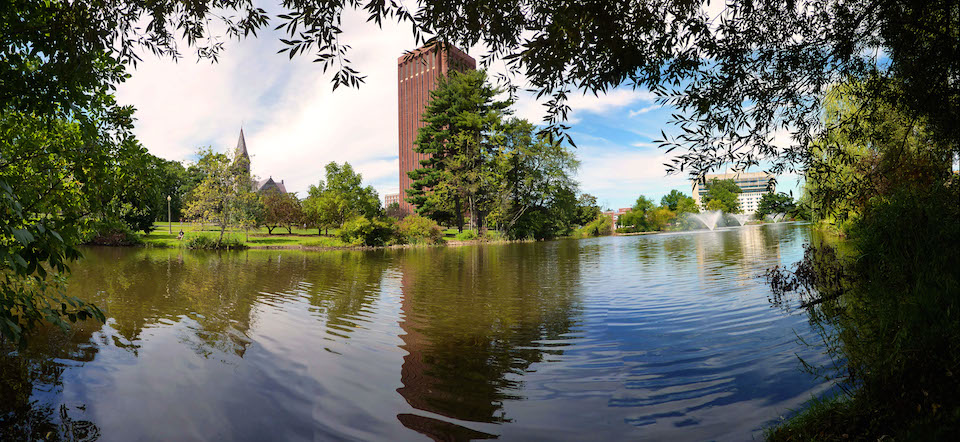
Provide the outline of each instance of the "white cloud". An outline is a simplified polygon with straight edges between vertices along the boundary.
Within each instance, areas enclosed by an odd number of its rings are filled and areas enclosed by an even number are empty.
[[[639,195],[645,195],[657,201],[672,189],[677,189],[689,194],[691,185],[689,180],[684,175],[667,175],[664,163],[670,162],[671,156],[660,150],[637,150],[626,147],[612,147],[589,144],[581,147],[577,152],[582,163],[577,175],[581,182],[581,190],[594,195],[614,208],[631,206]]]
[[[629,118],[633,118],[637,116],[662,107],[659,105],[655,104],[636,110],[632,110],[628,113]]]
[[[593,95],[574,94],[568,97],[568,104],[571,109],[567,123],[574,124],[581,122],[583,114],[609,115],[613,112],[638,102],[653,102],[656,97],[650,91],[623,88],[613,90],[605,94]],[[515,107],[517,116],[535,123],[540,123],[548,110],[543,105],[549,97],[537,101],[532,94],[521,93]],[[632,110],[629,116],[633,116]]]
[[[118,89],[118,101],[138,107],[135,134],[152,153],[167,159],[188,160],[199,146],[212,145],[218,152],[232,151],[243,123],[253,174],[284,180],[288,189],[304,195],[308,187],[323,177],[325,163],[349,161],[381,194],[398,192],[398,137],[396,61],[403,51],[416,47],[407,27],[385,22],[382,30],[366,22],[363,14],[349,13],[344,16],[344,40],[353,46],[349,58],[367,79],[360,89],[341,88],[333,93],[328,75],[307,55],[291,59],[275,52],[283,47],[276,32],[266,32],[257,39],[230,42],[218,64],[183,60],[179,63],[145,57],[131,79]],[[614,205],[629,204],[641,193],[654,197],[672,188],[687,189],[686,181],[681,177],[666,177],[662,163],[669,160],[660,150],[629,147],[629,142],[613,142],[580,134],[575,137],[582,146],[576,151],[583,163],[579,175],[583,189]],[[655,97],[649,91],[617,88],[599,96],[575,94],[570,99],[572,125],[589,113],[623,121],[628,116],[624,109],[642,103],[653,103]],[[515,107],[517,115],[539,124],[546,110],[529,95],[523,93]],[[480,56],[483,50],[474,48],[470,54]],[[519,78],[516,83],[525,87],[525,79]],[[646,143],[636,143],[635,147],[651,147]]]
[[[118,89],[118,100],[138,107],[135,134],[152,153],[165,158],[187,160],[200,146],[211,145],[219,152],[232,151],[236,144],[239,130],[243,123],[253,174],[285,180],[288,190],[304,193],[309,185],[322,178],[325,163],[348,161],[382,193],[397,191],[398,161],[396,60],[405,50],[416,47],[408,29],[386,22],[381,30],[365,21],[364,15],[354,12],[344,17],[345,38],[353,46],[349,58],[367,79],[360,89],[339,88],[335,93],[331,91],[331,71],[324,75],[320,65],[308,55],[289,60],[285,54],[275,54],[282,47],[277,31],[230,44],[217,64],[171,61],[145,58],[128,82]]]

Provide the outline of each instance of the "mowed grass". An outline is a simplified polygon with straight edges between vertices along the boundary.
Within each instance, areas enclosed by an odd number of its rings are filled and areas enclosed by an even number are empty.
[[[228,229],[224,234],[224,239],[233,238],[249,247],[343,247],[348,246],[336,236],[337,230],[331,229],[328,236],[320,236],[316,229],[293,228],[290,234],[283,228],[273,229],[274,234],[269,234],[267,228],[257,228],[246,232]],[[220,234],[219,227],[207,224],[202,226],[198,223],[173,223],[172,229],[168,231],[168,224],[164,222],[157,222],[153,224],[155,228],[150,234],[142,236],[143,242],[149,246],[160,247],[183,247],[191,238],[201,235],[217,238]],[[180,241],[176,238],[182,228],[185,237]]]

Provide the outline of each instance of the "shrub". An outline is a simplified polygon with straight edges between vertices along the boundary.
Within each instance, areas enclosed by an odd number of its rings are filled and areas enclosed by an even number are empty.
[[[478,238],[476,231],[472,230],[464,230],[456,235],[456,240],[461,241],[469,241],[474,240]]]
[[[484,235],[484,239],[490,241],[497,241],[505,239],[504,233],[498,230],[488,230]]]
[[[431,219],[414,214],[406,217],[399,223],[398,228],[399,232],[398,239],[404,242],[414,244],[435,244],[441,242],[443,234],[439,225]]]
[[[615,233],[635,233],[639,231],[636,227],[632,226],[617,228]]]
[[[846,257],[837,246],[811,246],[792,275],[775,269],[769,273],[776,298],[789,291],[797,291],[812,323],[820,333],[832,361],[823,367],[811,367],[837,379],[846,396],[829,404],[824,411],[816,406],[768,435],[774,440],[837,439],[840,434],[868,440],[891,434],[897,440],[948,440],[960,421],[960,383],[955,370],[960,364],[960,272],[960,254],[956,246],[960,241],[960,182],[956,181],[917,189],[908,184],[890,188],[886,195],[874,198],[863,206],[863,215],[851,221],[850,240],[841,243],[853,249]]]
[[[234,250],[247,248],[247,246],[238,239],[233,237],[227,237],[220,241],[216,238],[210,235],[203,235],[202,234],[190,238],[186,243],[187,248],[202,250]]]
[[[94,245],[119,246],[128,246],[140,244],[143,242],[136,233],[134,233],[128,225],[122,221],[114,219],[107,219],[88,222],[84,228],[81,241],[83,244]]]
[[[341,240],[351,245],[381,246],[395,242],[398,236],[398,230],[396,222],[391,218],[368,219],[362,215],[344,224],[339,233]]]
[[[591,237],[604,235],[608,235],[612,233],[612,218],[606,215],[602,214],[595,219],[595,220],[584,226],[577,231],[577,235],[581,237]]]

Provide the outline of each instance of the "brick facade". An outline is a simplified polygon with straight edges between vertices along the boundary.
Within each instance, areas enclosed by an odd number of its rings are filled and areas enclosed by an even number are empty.
[[[418,131],[425,124],[421,121],[421,116],[429,99],[430,92],[435,88],[439,78],[452,70],[461,72],[476,69],[476,61],[464,52],[452,46],[433,45],[429,47],[422,47],[400,57],[398,61],[399,155],[399,174],[400,206],[407,213],[413,213],[413,208],[406,200],[406,190],[411,187],[412,182],[407,173],[420,167],[420,161],[427,158],[426,154],[417,153],[413,150]]]

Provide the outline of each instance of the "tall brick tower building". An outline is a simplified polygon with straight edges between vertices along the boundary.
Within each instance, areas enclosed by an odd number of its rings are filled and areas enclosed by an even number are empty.
[[[414,152],[413,148],[419,128],[423,127],[421,116],[430,97],[430,91],[435,88],[439,78],[446,75],[451,71],[463,72],[476,69],[476,60],[454,46],[438,44],[419,48],[398,58],[399,138],[399,172],[400,206],[403,211],[413,214],[413,207],[405,201],[406,190],[410,188],[412,181],[406,173],[420,167],[420,160],[425,159],[427,155]]]

